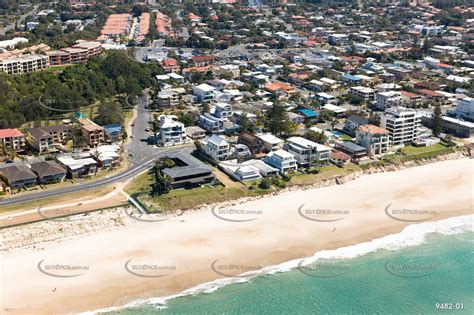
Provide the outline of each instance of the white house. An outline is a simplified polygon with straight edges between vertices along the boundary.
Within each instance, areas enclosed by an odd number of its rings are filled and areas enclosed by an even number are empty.
[[[400,92],[392,91],[389,91],[385,92],[380,92],[376,94],[376,106],[377,108],[385,110],[386,108],[393,107],[402,106],[403,102],[403,100],[402,96]]]
[[[326,164],[329,162],[331,154],[331,148],[326,146],[306,139],[301,137],[291,137],[287,140],[288,142],[285,147],[286,151],[294,155],[296,159],[299,166],[309,166],[310,162],[314,163],[318,162],[322,164]]]
[[[214,116],[223,119],[227,119],[233,116],[232,106],[230,104],[226,103],[216,103],[215,105],[215,109],[213,115]]]
[[[359,127],[356,132],[356,143],[362,147],[366,148],[368,155],[377,155],[386,153],[390,150],[390,146],[389,133],[386,129],[370,124],[366,124]]]
[[[222,133],[225,131],[224,122],[226,122],[222,119],[214,116],[208,113],[204,113],[199,116],[199,126],[206,130],[206,131],[214,133]]]
[[[193,95],[197,97],[198,102],[202,103],[203,102],[207,102],[211,101],[214,97],[214,94],[215,88],[207,84],[201,84],[199,85],[194,87],[193,90]]]
[[[227,160],[230,155],[230,146],[223,136],[214,135],[207,137],[201,141],[201,150],[208,156],[217,162]]]
[[[180,122],[175,120],[177,116],[169,115],[162,115],[159,117],[160,121],[160,130],[159,137],[160,143],[164,146],[171,146],[186,143],[186,132],[184,124]]]
[[[264,161],[266,163],[273,167],[277,168],[281,175],[289,171],[297,171],[297,162],[294,155],[286,151],[282,150],[276,150],[278,151],[273,151],[269,153],[265,156]]]
[[[270,133],[266,133],[268,134],[257,134],[256,136],[261,140],[262,140],[264,147],[267,152],[276,151],[282,149],[282,148],[284,141]]]

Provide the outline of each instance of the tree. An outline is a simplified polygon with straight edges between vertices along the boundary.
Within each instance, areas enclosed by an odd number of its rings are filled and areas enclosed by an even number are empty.
[[[328,138],[325,134],[324,131],[320,131],[308,130],[305,134],[305,138],[306,138],[311,141],[318,143],[323,144],[327,143]]]
[[[433,118],[432,130],[435,137],[438,137],[442,130],[442,112],[439,104],[436,104],[434,109]]]
[[[267,111],[268,120],[267,123],[268,124],[267,128],[275,135],[280,136],[287,133],[288,127],[288,115],[285,108],[281,105],[276,102],[271,109]]]
[[[5,190],[5,188],[10,186],[10,184],[9,180],[3,172],[0,172],[0,186],[2,186]]]

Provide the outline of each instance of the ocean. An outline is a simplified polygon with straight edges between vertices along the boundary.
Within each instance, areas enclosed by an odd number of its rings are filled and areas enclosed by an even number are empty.
[[[407,227],[401,233],[387,236],[373,241],[338,249],[318,252],[312,257],[301,260],[296,260],[261,270],[257,274],[249,273],[247,277],[227,278],[204,284],[175,296],[133,302],[122,308],[106,310],[106,314],[161,314],[331,314],[474,314],[474,296],[473,243],[474,239],[473,216],[464,216],[436,222],[423,223]]]

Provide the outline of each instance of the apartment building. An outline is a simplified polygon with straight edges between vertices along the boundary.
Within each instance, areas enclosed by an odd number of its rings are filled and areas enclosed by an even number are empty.
[[[158,93],[157,98],[158,104],[162,107],[175,107],[179,105],[179,93],[171,89],[169,90],[165,90]]]
[[[421,126],[421,115],[414,110],[402,107],[392,107],[385,110],[385,113],[381,117],[381,127],[388,130],[391,143],[394,147],[400,147],[407,143],[409,143],[418,140]]]
[[[457,104],[455,112],[456,116],[458,116],[471,121],[474,121],[474,98],[466,97],[467,98],[460,99]]]
[[[213,134],[213,135],[202,140],[201,141],[201,150],[208,156],[213,160],[217,162],[227,160],[230,155],[230,145],[223,136],[219,136]]]
[[[264,162],[273,167],[277,168],[281,174],[285,174],[289,171],[296,171],[298,167],[297,162],[293,154],[283,150],[276,150],[278,151],[273,151],[267,154],[264,158]]]
[[[168,115],[170,116],[164,115],[159,116],[160,122],[160,133],[159,135],[160,139],[160,143],[164,146],[170,146],[182,144],[186,143],[186,132],[184,124],[180,122],[175,120],[177,116]]]
[[[17,129],[1,129],[0,132],[0,142],[4,150],[12,149],[16,151],[19,151],[24,150],[25,146],[25,138],[23,134]]]
[[[104,128],[98,125],[92,121],[88,119],[79,119],[79,124],[80,122],[81,126],[82,133],[86,140],[87,144],[91,147],[96,147],[105,142],[105,132]]]
[[[28,131],[27,142],[41,154],[42,153],[47,153],[54,149],[54,144],[52,135],[46,131],[40,128],[33,128]]]
[[[50,67],[49,57],[47,56],[36,54],[29,54],[10,58],[0,59],[0,70],[9,74],[20,74],[33,72]]]
[[[288,143],[284,147],[284,149],[295,156],[298,165],[301,166],[306,167],[316,163],[326,164],[329,162],[331,155],[331,148],[326,146],[306,139],[301,137],[291,137],[287,139]]]
[[[395,107],[402,106],[403,102],[403,98],[400,92],[392,91],[388,91],[386,92],[380,92],[376,94],[376,107],[380,109],[384,110],[390,107]]]
[[[386,129],[370,124],[366,124],[359,127],[356,132],[356,143],[366,149],[367,154],[372,156],[387,153],[390,149],[390,144],[389,133]]]
[[[375,95],[375,90],[371,88],[359,86],[355,86],[350,88],[350,93],[355,96],[362,98],[366,101],[369,102],[374,101]]]

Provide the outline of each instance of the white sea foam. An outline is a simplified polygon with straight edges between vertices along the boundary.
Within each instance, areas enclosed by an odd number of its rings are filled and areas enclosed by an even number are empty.
[[[426,222],[407,226],[400,233],[388,235],[384,237],[367,242],[357,244],[332,250],[325,250],[316,252],[313,256],[301,259],[296,259],[273,266],[266,267],[256,271],[247,272],[235,277],[224,278],[201,284],[177,294],[170,296],[136,300],[119,307],[112,307],[89,312],[81,313],[89,315],[114,311],[127,308],[133,308],[145,305],[152,305],[158,309],[166,308],[166,302],[175,298],[205,293],[211,293],[229,284],[241,283],[246,282],[255,277],[261,275],[270,275],[282,272],[286,272],[296,268],[300,265],[308,265],[322,259],[350,259],[365,255],[380,250],[390,250],[395,251],[403,248],[420,245],[424,243],[427,235],[434,233],[445,235],[450,235],[459,234],[465,232],[474,232],[474,215],[466,215],[433,222]]]

